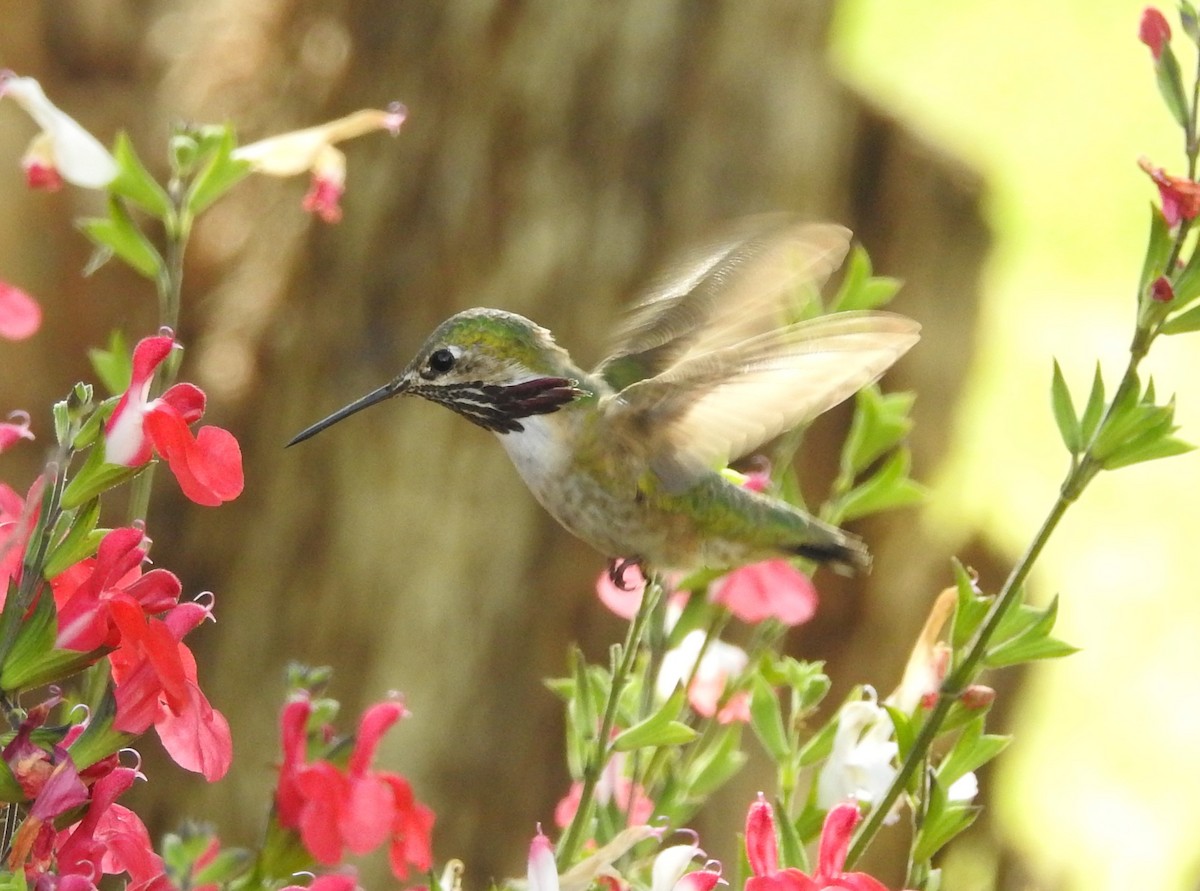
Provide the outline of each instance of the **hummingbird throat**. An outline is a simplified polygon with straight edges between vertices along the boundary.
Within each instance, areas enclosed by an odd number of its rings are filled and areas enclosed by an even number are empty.
[[[452,409],[473,423],[496,433],[522,432],[525,428],[520,419],[536,415],[553,413],[585,392],[576,387],[574,381],[558,377],[534,378],[512,384],[488,384],[481,381],[414,387],[413,392]]]

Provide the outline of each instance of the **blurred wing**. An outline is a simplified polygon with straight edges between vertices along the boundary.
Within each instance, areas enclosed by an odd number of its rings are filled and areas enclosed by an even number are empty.
[[[783,432],[807,422],[880,377],[901,356],[918,341],[920,325],[904,316],[879,312],[845,312],[804,321],[719,350],[685,359],[658,376],[630,385],[607,404],[605,419],[617,445],[646,463],[671,493],[685,490],[703,473],[723,466]]]
[[[796,318],[787,308],[811,299],[832,271],[842,263],[851,235],[845,228],[831,224],[798,223],[788,215],[772,214],[744,218],[717,240],[686,255],[650,286],[618,331],[610,356],[595,370],[616,390],[654,375],[693,356],[710,353],[773,330]]]

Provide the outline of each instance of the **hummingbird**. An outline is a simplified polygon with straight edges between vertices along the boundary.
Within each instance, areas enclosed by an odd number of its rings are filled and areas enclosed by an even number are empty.
[[[609,572],[619,585],[626,567],[635,563],[650,571],[723,570],[772,557],[806,558],[848,572],[868,569],[871,559],[861,539],[781,499],[740,486],[720,469],[778,435],[805,423],[877,379],[918,340],[920,325],[904,316],[881,311],[846,311],[796,320],[796,294],[811,296],[842,262],[850,242],[850,231],[836,224],[800,223],[773,216],[751,218],[690,253],[652,283],[617,332],[610,354],[590,373],[580,368],[547,330],[521,315],[497,309],[473,308],[454,314],[435,329],[400,375],[295,435],[289,447],[370,406],[396,396],[415,395],[447,407],[496,436],[534,497],[562,526],[609,558]]]

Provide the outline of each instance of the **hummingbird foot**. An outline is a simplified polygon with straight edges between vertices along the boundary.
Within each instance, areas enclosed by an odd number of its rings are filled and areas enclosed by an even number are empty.
[[[625,573],[632,567],[642,568],[641,558],[622,558],[611,558],[608,563],[608,575],[613,584],[622,591],[634,591],[638,586],[633,583],[626,584]]]

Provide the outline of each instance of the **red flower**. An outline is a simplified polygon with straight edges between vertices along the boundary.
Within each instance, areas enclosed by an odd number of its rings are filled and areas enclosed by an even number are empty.
[[[174,574],[164,569],[154,569],[142,575],[141,566],[146,558],[148,541],[143,531],[135,526],[111,530],[101,542],[96,556],[80,562],[51,580],[57,608],[58,633],[55,644],[56,648],[86,652],[102,647],[116,647],[120,641],[120,635],[109,610],[111,602],[119,597],[131,600],[148,616],[164,613],[176,606],[181,590],[180,582]]]
[[[33,298],[22,290],[10,284],[0,281],[0,337],[11,340],[22,340],[36,332],[40,326],[42,318],[41,308]]]
[[[211,782],[224,776],[232,760],[232,742],[228,724],[223,715],[212,707],[198,685],[196,663],[191,651],[181,642],[183,637],[211,614],[211,607],[192,602],[181,603],[169,611],[163,620],[147,617],[131,598],[117,598],[108,605],[111,616],[120,633],[120,644],[110,656],[117,709],[113,727],[123,732],[138,734],[153,724],[167,753],[182,767],[202,774]]]
[[[343,769],[324,759],[306,763],[307,726],[312,704],[304,698],[290,701],[283,711],[281,731],[284,757],[276,797],[276,809],[280,826],[298,831],[305,847],[318,862],[329,865],[339,862],[345,849],[361,855],[385,842],[389,843],[389,860],[394,876],[405,879],[410,865],[421,871],[429,870],[432,860],[430,834],[434,820],[433,811],[416,801],[408,781],[396,773],[372,770],[370,765],[384,732],[406,713],[403,704],[395,700],[373,706],[363,713],[348,764]]]
[[[1163,14],[1157,9],[1153,7],[1146,7],[1143,12],[1139,28],[1139,40],[1149,47],[1156,63],[1161,57],[1165,46],[1171,37],[1171,30],[1169,24]]]
[[[815,613],[818,601],[816,590],[809,578],[785,560],[777,559],[752,564],[735,570],[714,582],[708,595],[712,601],[724,605],[738,618],[749,623],[756,623],[772,617],[789,626],[800,625],[810,620]]]
[[[1153,166],[1147,158],[1141,158],[1138,163],[1142,170],[1148,174],[1159,189],[1163,215],[1169,227],[1174,227],[1183,219],[1191,220],[1200,214],[1200,184],[1188,179],[1169,175],[1161,168]]]
[[[155,370],[177,345],[172,336],[161,335],[144,339],[136,345],[133,356],[133,371],[130,387],[123,393],[105,427],[105,459],[108,463],[136,467],[146,463],[154,450],[165,459],[187,497],[199,505],[216,506],[241,494],[244,482],[240,449],[236,439],[226,430],[212,426],[201,427],[194,437],[188,427],[203,416],[206,398],[204,392],[190,383],[174,385],[158,399],[149,400],[149,391]]]
[[[10,422],[0,422],[0,452],[2,452],[17,442],[23,439],[34,440],[34,435],[29,431],[30,419],[28,413],[21,411],[14,411],[9,414]]]
[[[817,869],[811,876],[796,868],[778,869],[774,821],[771,807],[760,794],[758,801],[751,805],[746,824],[746,840],[748,860],[753,874],[746,882],[745,891],[859,891],[887,891],[886,886],[872,876],[858,872],[843,872],[853,830],[859,819],[858,807],[851,803],[840,804],[829,811],[823,827],[819,847]]]

